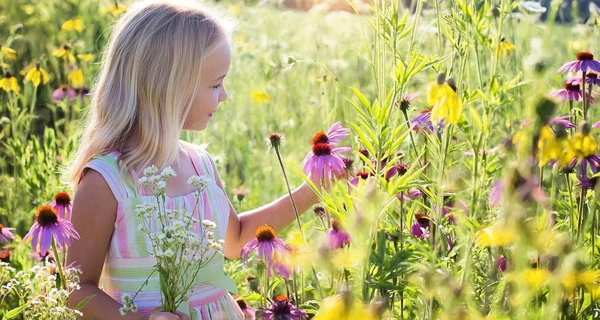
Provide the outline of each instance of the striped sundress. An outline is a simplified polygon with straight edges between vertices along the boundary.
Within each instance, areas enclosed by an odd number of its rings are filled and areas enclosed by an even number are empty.
[[[142,221],[134,212],[136,205],[155,201],[154,197],[148,194],[143,187],[136,186],[120,176],[118,164],[118,151],[93,158],[83,170],[92,169],[100,173],[107,182],[118,203],[116,219],[108,253],[105,260],[100,282],[101,288],[116,301],[121,302],[123,294],[134,294],[149,276],[156,261],[150,254],[152,247],[147,235],[138,231],[137,227]],[[181,305],[178,310],[188,313],[192,319],[244,319],[244,315],[238,305],[229,292],[237,293],[236,283],[223,272],[224,257],[217,255],[198,275],[189,300]],[[196,201],[193,193],[176,197],[167,197],[168,207],[180,210],[187,209],[189,213],[194,209],[194,217],[200,221],[207,219],[214,221],[218,226],[214,229],[215,239],[224,239],[227,228],[229,212],[229,202],[224,192],[216,183],[208,153],[199,147],[182,143],[181,144],[189,155],[197,175],[209,177],[211,181],[202,193],[196,211],[194,207]],[[134,301],[138,309],[138,313],[149,314],[161,303],[161,297],[158,273],[155,272],[150,278],[148,283],[137,296]],[[199,225],[196,230],[203,230]]]

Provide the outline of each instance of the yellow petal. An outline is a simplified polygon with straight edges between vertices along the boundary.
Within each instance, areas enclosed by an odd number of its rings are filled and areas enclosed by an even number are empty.
[[[43,69],[40,68],[40,72],[42,76],[42,83],[45,84],[49,81],[49,78],[47,72]]]
[[[75,29],[76,30],[80,33],[83,29],[83,21],[80,19],[70,19],[68,20],[62,24],[61,29],[68,31]]]
[[[34,71],[35,73],[35,68],[30,69],[27,73],[26,72],[25,79],[26,81],[30,81],[33,76]]]
[[[546,283],[550,276],[550,272],[548,270],[544,269],[530,269],[525,271],[524,271],[522,276],[530,286],[534,288],[538,288]]]
[[[270,97],[266,92],[260,91],[255,91],[251,92],[251,94],[254,99],[257,103],[268,103],[271,101]]]
[[[11,78],[7,80],[9,81],[12,91],[14,91],[16,95],[20,95],[19,94],[20,89],[16,78],[15,77],[11,77]]]
[[[12,60],[16,60],[17,56],[16,55],[16,51],[13,49],[6,47],[2,47],[2,52],[7,59]]]
[[[1,87],[4,91],[8,92],[10,91],[10,87],[8,81],[9,80],[5,78],[1,78],[3,79],[0,79],[0,89]]]
[[[27,74],[25,77],[25,81],[31,81],[35,87],[39,86],[41,79],[41,72],[35,68],[32,68]]]
[[[503,246],[511,243],[516,237],[515,233],[510,231],[498,228],[486,228],[479,231],[476,236],[479,242],[479,244],[485,247],[499,246]]]
[[[81,69],[79,69],[72,72],[68,75],[68,78],[71,83],[72,87],[78,87],[82,86],[84,81],[84,77],[83,73]]]
[[[67,52],[64,48],[60,48],[55,50],[52,52],[53,55],[57,57],[61,57],[65,55]]]
[[[89,54],[79,54],[78,53],[77,58],[80,58],[79,59],[87,62],[92,60],[96,57],[95,56],[94,54],[87,53]]]

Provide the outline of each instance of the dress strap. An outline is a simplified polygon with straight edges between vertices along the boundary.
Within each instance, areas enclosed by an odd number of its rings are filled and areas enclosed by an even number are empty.
[[[198,175],[205,175],[213,179],[214,179],[214,171],[210,163],[210,159],[208,159],[208,154],[198,146],[191,144],[186,143],[182,143],[182,145],[187,152],[190,156],[193,165]]]
[[[93,169],[101,174],[108,184],[115,198],[118,202],[122,202],[124,200],[135,196],[135,192],[123,180],[120,174],[118,163],[118,156],[115,152],[104,155],[100,155],[95,157],[85,165],[82,171],[82,176],[89,169]]]

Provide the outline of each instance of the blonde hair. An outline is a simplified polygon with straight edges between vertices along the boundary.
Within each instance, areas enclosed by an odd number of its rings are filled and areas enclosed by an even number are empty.
[[[66,173],[67,179],[73,188],[77,187],[84,167],[92,158],[115,150],[120,152],[119,164],[122,176],[133,178],[130,173],[132,169],[139,173],[146,167],[154,165],[160,168],[167,166],[175,160],[179,146],[179,137],[193,101],[196,89],[200,83],[204,58],[217,50],[224,41],[229,41],[231,28],[226,19],[198,3],[186,1],[153,0],[134,3],[115,25],[104,53],[104,60],[93,93],[88,116],[78,148]]]

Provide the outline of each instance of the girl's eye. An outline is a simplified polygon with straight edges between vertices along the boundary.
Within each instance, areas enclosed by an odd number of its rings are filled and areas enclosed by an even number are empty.
[[[212,87],[214,90],[215,88],[215,90],[220,88],[222,84],[220,83]]]

